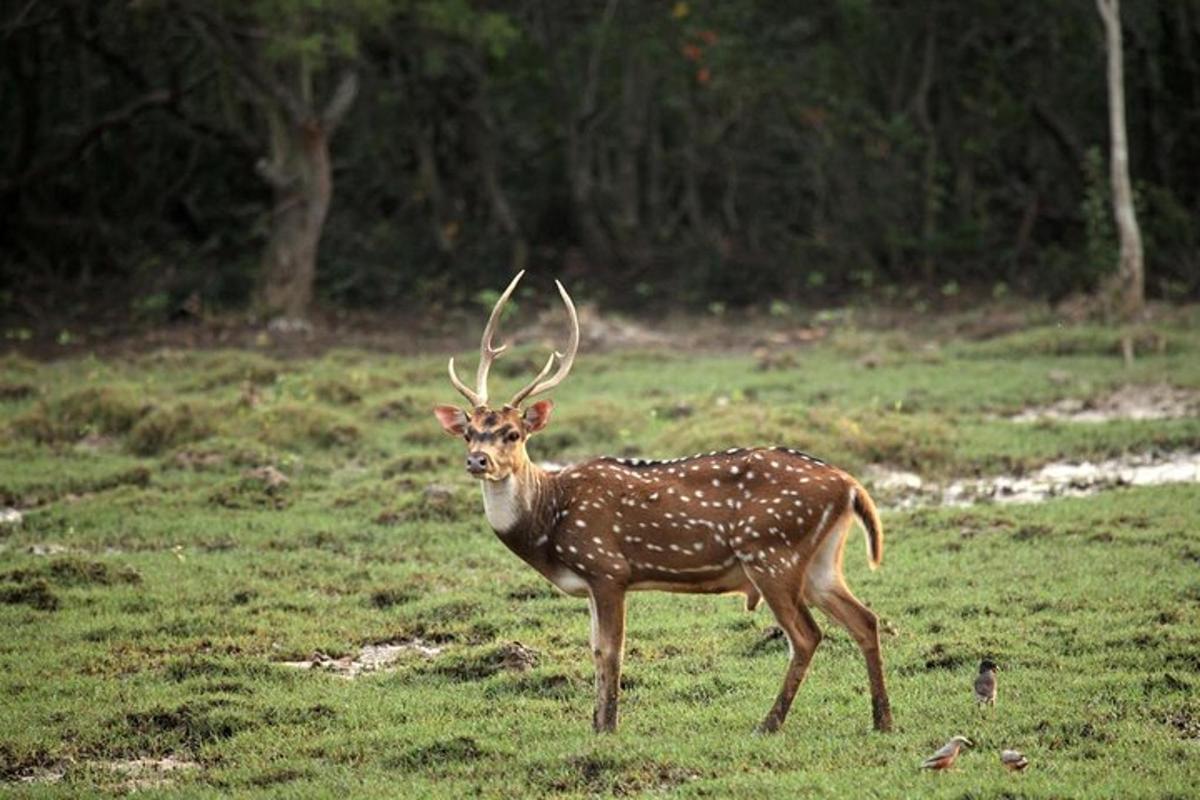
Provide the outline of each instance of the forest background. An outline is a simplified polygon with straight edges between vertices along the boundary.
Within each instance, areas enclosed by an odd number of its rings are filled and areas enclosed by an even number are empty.
[[[148,322],[229,309],[304,318],[316,308],[420,311],[483,302],[518,268],[546,269],[584,296],[625,311],[767,309],[868,297],[905,304],[919,298],[1032,297],[1052,301],[1097,291],[1118,260],[1110,195],[1104,27],[1093,0],[980,2],[849,0],[779,3],[469,0],[150,0],[52,3],[22,0],[0,19],[0,216],[0,317],[20,325],[78,315]],[[1200,2],[1144,0],[1121,9],[1130,170],[1145,252],[1145,291],[1151,299],[1194,300],[1200,290]]]

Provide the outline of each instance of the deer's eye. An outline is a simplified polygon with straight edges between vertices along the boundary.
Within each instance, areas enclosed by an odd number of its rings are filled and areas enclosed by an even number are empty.
[[[510,442],[514,442],[518,441],[521,437],[520,433],[516,431],[512,431],[506,435],[506,440]]]

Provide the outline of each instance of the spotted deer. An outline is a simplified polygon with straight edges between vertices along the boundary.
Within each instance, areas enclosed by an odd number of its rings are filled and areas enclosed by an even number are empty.
[[[589,599],[597,697],[593,723],[596,732],[615,731],[624,636],[626,592],[640,590],[692,593],[743,593],[750,611],[765,599],[790,645],[790,660],[780,692],[758,730],[771,733],[781,727],[823,634],[808,609],[814,605],[851,632],[866,660],[876,730],[889,731],[892,721],[885,685],[876,615],[851,594],[842,577],[843,548],[853,519],[865,529],[869,565],[873,570],[881,561],[884,535],[871,497],[854,477],[815,458],[785,447],[740,448],[662,461],[602,457],[553,471],[534,465],[526,451],[527,440],[547,426],[554,403],[546,398],[522,408],[522,403],[559,385],[570,371],[579,346],[580,328],[574,304],[562,284],[555,281],[572,325],[566,353],[553,352],[538,375],[501,407],[489,402],[488,373],[493,362],[507,347],[492,345],[502,310],[522,276],[520,272],[499,298],[484,330],[474,391],[462,383],[450,358],[449,379],[470,404],[468,409],[440,405],[433,410],[447,434],[465,439],[467,473],[481,481],[486,518],[503,544],[567,595]]]

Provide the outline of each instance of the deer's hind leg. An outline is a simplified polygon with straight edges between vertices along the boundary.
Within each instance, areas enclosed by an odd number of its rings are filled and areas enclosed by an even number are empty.
[[[767,603],[788,640],[790,655],[789,663],[781,689],[773,706],[758,728],[758,732],[769,733],[777,731],[784,723],[798,689],[805,677],[813,656],[822,638],[822,634],[811,614],[803,602],[795,581],[756,575],[751,579]]]
[[[818,607],[833,620],[848,630],[858,645],[866,661],[872,701],[874,728],[880,731],[889,731],[892,726],[892,716],[884,679],[883,664],[878,632],[878,619],[875,613],[858,600],[846,585],[842,573],[842,552],[846,535],[852,524],[851,518],[847,515],[821,542],[806,572],[804,600]]]

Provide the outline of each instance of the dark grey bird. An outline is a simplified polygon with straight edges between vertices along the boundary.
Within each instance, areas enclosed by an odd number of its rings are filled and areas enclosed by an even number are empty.
[[[995,705],[997,693],[997,676],[998,666],[991,659],[983,659],[980,664],[979,671],[974,683],[974,697],[980,705]]]

